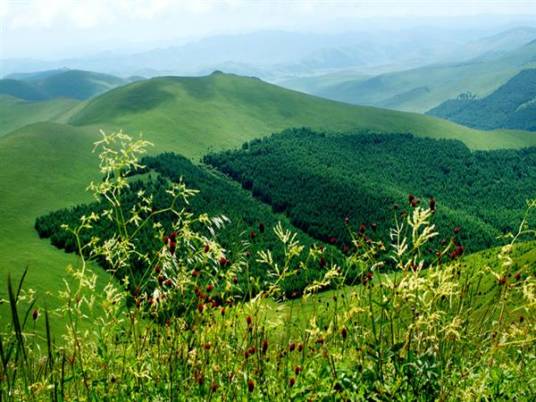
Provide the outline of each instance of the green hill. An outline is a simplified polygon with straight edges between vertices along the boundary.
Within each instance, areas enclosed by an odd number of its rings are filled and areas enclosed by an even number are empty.
[[[56,70],[40,74],[36,73],[17,80],[8,78],[0,80],[0,94],[9,95],[26,100],[41,100],[59,97],[64,97],[82,100],[87,99],[104,92],[110,89],[125,83],[123,79],[111,75],[79,70]]]
[[[317,95],[332,99],[355,104],[370,105],[408,111],[424,112],[461,93],[469,91],[480,96],[486,96],[522,70],[536,65],[536,40],[510,52],[492,53],[464,62],[432,65],[409,70],[382,74],[366,80],[358,79],[338,83],[314,92]]]
[[[220,73],[198,78],[182,78],[166,77],[137,82],[114,89],[68,111],[60,120],[64,119],[72,113],[71,123],[76,126],[53,123],[38,123],[23,127],[0,137],[0,223],[0,277],[5,278],[8,271],[17,277],[25,267],[29,267],[28,286],[43,292],[56,292],[62,285],[59,279],[64,277],[66,265],[73,259],[50,246],[46,240],[39,240],[33,228],[35,218],[55,210],[91,200],[84,188],[97,172],[97,159],[91,152],[93,142],[99,138],[98,129],[125,129],[134,135],[143,131],[146,138],[156,143],[154,152],[173,151],[190,158],[198,158],[210,150],[216,151],[238,146],[247,141],[293,126],[310,126],[318,129],[341,130],[370,130],[378,132],[411,132],[421,136],[452,138],[464,141],[470,148],[517,148],[536,144],[536,135],[520,131],[504,131],[482,132],[429,116],[347,105],[291,91],[254,79]],[[25,104],[18,111],[25,114],[30,105]],[[53,299],[43,296],[40,300],[53,304]],[[22,121],[22,116],[12,116]]]
[[[24,81],[20,81],[12,79],[0,79],[0,95],[5,95],[32,101],[43,100],[47,98],[47,95],[38,88],[30,83]]]
[[[450,120],[471,127],[484,129],[511,128],[536,131],[536,69],[529,69],[521,72],[491,94],[481,99],[476,99],[465,97],[449,100],[429,111],[428,114]]]
[[[210,149],[237,147],[249,139],[270,134],[291,127],[308,126],[316,129],[334,131],[367,130],[378,132],[410,132],[416,135],[437,138],[459,139],[472,149],[515,148],[536,144],[536,137],[526,132],[505,131],[481,132],[429,116],[344,104],[281,88],[256,79],[214,72],[211,76],[194,78],[164,77],[138,82],[112,90],[92,100],[70,120],[71,124],[82,126],[92,125],[96,128],[122,128],[132,132],[143,131],[145,136],[156,143],[159,150],[175,150],[185,155],[200,156]]]
[[[48,121],[64,122],[69,118],[70,114],[75,112],[79,108],[83,106],[83,103],[75,99],[61,98],[52,99],[44,101],[27,101],[14,97],[2,95],[0,98],[0,137],[16,129],[32,123]]]

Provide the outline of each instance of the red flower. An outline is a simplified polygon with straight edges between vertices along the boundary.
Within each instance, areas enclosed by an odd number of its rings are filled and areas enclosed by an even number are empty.
[[[361,224],[359,228],[359,235],[362,235],[360,236],[364,235],[364,234],[366,230],[366,226],[365,224]]]
[[[209,252],[210,248],[209,244],[205,244],[204,248],[204,252],[207,253]]]
[[[33,320],[36,321],[38,319],[39,315],[39,311],[36,309],[34,309],[32,315]]]
[[[215,287],[211,284],[208,284],[206,288],[207,292],[211,292],[214,288]]]
[[[290,342],[289,345],[289,351],[292,352],[295,350],[296,346],[294,342]]]
[[[295,378],[293,377],[291,378],[290,378],[289,382],[289,386],[292,387],[295,385]]]
[[[266,339],[265,338],[262,342],[262,353],[265,354],[267,352],[268,348],[268,340]]]
[[[298,352],[302,352],[303,348],[303,344],[301,343],[299,343],[297,347]]]
[[[250,326],[252,325],[252,318],[251,316],[247,316],[246,319],[247,325]]]
[[[252,230],[250,233],[250,239],[253,240],[256,236],[256,232]]]
[[[198,277],[200,276],[200,272],[194,269],[193,271],[192,269],[191,275],[194,277]]]
[[[169,237],[173,243],[174,242],[176,241],[176,232],[171,232],[169,236]]]
[[[224,267],[228,265],[229,264],[229,260],[226,257],[222,256],[221,258],[220,256],[219,262],[220,266]]]
[[[454,259],[459,257],[463,254],[464,250],[464,248],[462,245],[458,245],[449,255],[451,259]]]
[[[302,372],[302,368],[300,366],[296,366],[294,370],[295,374],[298,375]]]
[[[408,200],[409,204],[413,204],[413,203],[416,198],[413,194],[409,194],[408,196]]]
[[[251,379],[249,379],[248,382],[248,389],[251,394],[254,390],[255,386],[255,382]]]

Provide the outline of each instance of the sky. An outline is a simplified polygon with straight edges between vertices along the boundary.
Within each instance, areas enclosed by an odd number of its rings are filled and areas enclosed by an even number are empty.
[[[128,52],[175,45],[207,36],[228,33],[242,33],[260,30],[328,31],[387,25],[391,22],[421,24],[430,17],[447,19],[447,23],[456,24],[456,19],[460,17],[466,22],[476,17],[486,16],[491,21],[498,18],[505,24],[516,19],[522,22],[536,17],[536,0],[187,0],[0,0],[0,58],[32,58],[49,59],[84,56],[106,51],[121,51]]]

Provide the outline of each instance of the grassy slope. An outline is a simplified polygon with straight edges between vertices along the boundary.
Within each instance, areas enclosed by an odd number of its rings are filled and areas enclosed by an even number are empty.
[[[29,267],[28,285],[38,290],[56,292],[61,285],[59,278],[64,277],[65,268],[72,258],[53,248],[44,240],[39,240],[33,228],[34,218],[47,212],[89,199],[84,189],[96,171],[96,157],[90,153],[92,142],[98,139],[98,128],[124,128],[133,133],[145,131],[146,137],[156,143],[155,152],[165,150],[177,152],[190,157],[199,157],[210,148],[217,149],[238,146],[247,140],[292,126],[307,126],[335,129],[366,128],[385,131],[411,131],[417,134],[435,137],[458,138],[475,148],[519,147],[536,143],[536,136],[521,132],[482,132],[465,128],[433,117],[345,105],[301,94],[264,83],[258,80],[226,75],[215,75],[202,78],[164,78],[135,83],[111,91],[93,100],[73,117],[72,121],[83,127],[78,128],[52,123],[40,123],[24,127],[0,138],[0,159],[3,167],[0,171],[0,284],[4,283],[8,271],[19,276],[25,266]],[[0,299],[5,297],[5,284],[0,289]],[[46,299],[52,306],[55,299]],[[0,315],[5,318],[3,306]]]
[[[27,100],[39,100],[52,99],[58,97],[65,97],[82,100],[89,98],[104,92],[110,89],[126,83],[123,79],[111,75],[79,70],[58,70],[54,71],[31,75],[25,79],[18,80],[12,79],[4,79],[0,80],[0,94],[8,95]]]
[[[48,242],[39,239],[33,228],[35,217],[68,205],[89,200],[89,196],[85,191],[85,186],[95,175],[97,168],[96,157],[91,154],[92,142],[98,137],[92,132],[52,123],[38,123],[18,130],[0,139],[0,158],[3,167],[0,171],[0,285],[0,299],[6,299],[6,278],[9,271],[16,279],[28,266],[27,286],[39,291],[41,307],[45,303],[52,306],[56,304],[54,296],[63,285],[59,278],[65,277],[67,265],[75,261],[72,255],[68,255],[50,246]],[[0,308],[0,321],[6,317],[7,307],[3,304]],[[44,296],[50,291],[52,296]]]
[[[91,125],[95,127],[122,128],[132,132],[143,131],[146,138],[155,142],[159,150],[174,150],[185,155],[200,156],[209,149],[236,147],[251,138],[269,134],[293,126],[308,126],[316,129],[343,130],[366,129],[383,132],[411,132],[417,135],[438,138],[452,138],[462,140],[472,149],[511,148],[536,145],[536,135],[519,131],[504,131],[482,132],[429,116],[342,104],[284,89],[253,78],[246,78],[224,74],[214,74],[203,78],[160,78],[139,82],[115,89],[90,101],[86,107],[72,117],[71,122],[76,125]]]
[[[445,100],[455,97],[463,92],[470,91],[480,96],[486,96],[524,68],[534,67],[534,55],[536,51],[536,42],[527,45],[496,58],[483,58],[461,63],[426,66],[405,71],[383,74],[365,81],[359,80],[340,83],[316,92],[319,95],[334,99],[352,103],[389,107],[407,111],[424,112],[438,105]],[[428,91],[416,91],[416,89],[427,87]]]
[[[266,302],[266,312],[271,321],[285,323],[285,337],[289,331],[291,335],[298,336],[308,324],[312,315],[316,311],[320,318],[320,324],[323,316],[327,317],[337,309],[334,300],[334,296],[340,297],[342,293],[348,298],[353,292],[353,287],[349,286],[339,290],[332,290],[320,293],[307,298],[303,298],[281,303],[270,301]],[[464,270],[474,270],[486,267],[498,268],[500,263],[497,258],[500,248],[495,248],[469,255],[462,260]],[[532,273],[536,272],[536,242],[517,244],[513,259],[514,263],[513,273],[524,267],[526,273],[528,268],[532,267]],[[484,290],[492,287],[495,277],[487,273],[483,278],[480,289]],[[484,291],[481,296],[475,298],[474,303],[475,307],[483,304],[491,295]],[[481,314],[481,310],[476,308],[475,314]],[[515,315],[521,314],[518,310]],[[378,282],[378,276],[374,281]]]
[[[0,96],[0,137],[14,130],[29,124],[45,121],[52,121],[61,122],[65,121],[69,118],[70,114],[82,107],[83,103],[73,99],[60,98],[44,101],[31,102],[8,96]]]

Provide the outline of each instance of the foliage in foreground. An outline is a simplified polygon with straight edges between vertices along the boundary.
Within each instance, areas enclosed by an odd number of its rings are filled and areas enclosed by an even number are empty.
[[[152,218],[161,211],[151,209],[151,201],[141,192],[138,206],[125,215],[118,200],[128,187],[127,173],[138,168],[137,158],[148,144],[119,133],[106,136],[100,144],[103,181],[90,186],[94,192],[109,201],[109,208],[100,216],[84,216],[79,227],[71,228],[76,237],[101,219],[111,219],[118,228],[113,237],[79,244],[81,266],[69,268],[79,283],[62,291],[64,305],[59,311],[41,312],[33,309],[34,293],[8,281],[12,325],[0,334],[0,392],[4,400],[240,400],[498,400],[505,399],[530,400],[536,391],[533,375],[536,369],[535,332],[536,283],[533,267],[514,263],[515,242],[536,234],[525,219],[509,243],[498,252],[500,266],[464,270],[462,262],[438,263],[423,270],[422,251],[437,234],[430,209],[416,207],[406,219],[396,222],[390,234],[389,252],[398,272],[390,275],[377,275],[382,262],[376,261],[374,241],[348,257],[339,265],[330,265],[323,279],[307,287],[301,302],[275,303],[274,297],[281,297],[280,282],[298,270],[310,269],[305,263],[293,269],[292,261],[307,252],[311,260],[322,258],[320,249],[303,247],[293,234],[279,225],[273,228],[285,253],[277,260],[270,251],[258,251],[257,258],[271,274],[271,284],[244,304],[233,301],[235,273],[249,269],[245,260],[226,263],[226,251],[210,236],[191,229],[197,224],[213,228],[213,220],[206,215],[196,216],[174,208],[176,199],[189,199],[194,193],[180,183],[170,189],[173,200],[169,208],[176,216],[172,234],[160,233],[161,227]],[[140,253],[132,246],[139,230],[128,227],[131,221],[139,228],[150,225],[160,237],[167,234],[166,243],[146,263],[147,273],[133,295],[126,276],[122,283],[109,283],[102,298],[94,294],[96,276],[89,268],[87,258],[105,257],[115,269],[126,269],[131,254]],[[361,268],[367,279],[365,285],[343,288],[346,272]],[[329,310],[320,308],[317,292],[328,284],[335,288]],[[48,323],[59,315],[67,317],[64,335],[50,334]],[[47,331],[43,337],[30,328],[39,320],[45,320]],[[93,309],[93,318],[89,331],[82,326]],[[307,307],[307,317],[300,316],[297,304]],[[444,255],[456,250],[451,243],[443,251]],[[207,286],[199,287],[200,276],[208,279]],[[528,204],[529,210],[536,208],[535,199]],[[144,210],[150,214],[144,219],[138,219]]]

